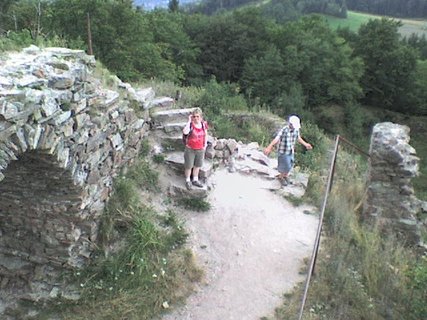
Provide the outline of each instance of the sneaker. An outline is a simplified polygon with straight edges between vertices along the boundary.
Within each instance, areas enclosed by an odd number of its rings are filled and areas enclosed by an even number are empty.
[[[187,190],[192,190],[192,183],[190,181],[186,181],[185,185],[186,185]]]
[[[281,185],[284,186],[292,185],[292,182],[289,177],[284,177],[281,181]]]
[[[203,186],[203,185],[200,181],[196,180],[198,181],[192,181],[192,185],[196,186],[197,187],[202,188]]]

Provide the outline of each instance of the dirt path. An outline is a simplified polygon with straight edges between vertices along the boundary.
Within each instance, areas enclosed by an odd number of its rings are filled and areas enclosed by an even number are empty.
[[[254,320],[273,314],[275,308],[280,305],[283,293],[289,292],[296,283],[305,279],[299,273],[304,257],[310,257],[318,221],[317,216],[305,214],[304,210],[314,211],[313,207],[301,206],[296,208],[281,197],[262,187],[262,179],[237,173],[229,173],[225,170],[217,170],[211,179],[216,187],[210,192],[209,201],[213,207],[208,213],[186,213],[186,226],[190,233],[190,244],[199,262],[205,269],[205,281],[199,285],[195,293],[189,297],[185,306],[179,307],[163,317],[163,320]]]

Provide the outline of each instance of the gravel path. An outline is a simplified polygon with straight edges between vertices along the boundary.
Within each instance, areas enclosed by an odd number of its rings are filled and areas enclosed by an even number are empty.
[[[185,217],[187,229],[190,233],[189,242],[200,264],[205,270],[205,279],[188,299],[184,306],[178,306],[165,316],[162,320],[254,320],[274,314],[274,309],[281,304],[283,293],[291,291],[296,283],[305,279],[299,273],[304,257],[310,257],[314,242],[318,219],[314,214],[304,214],[305,210],[315,211],[315,209],[306,205],[294,207],[283,198],[267,189],[262,188],[262,179],[237,173],[229,173],[225,170],[217,170],[211,179],[216,187],[210,192],[209,201],[213,207],[209,212],[201,213],[188,212]]]

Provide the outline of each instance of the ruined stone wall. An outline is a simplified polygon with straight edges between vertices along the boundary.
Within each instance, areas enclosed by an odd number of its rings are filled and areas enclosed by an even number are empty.
[[[110,78],[111,86],[107,88],[101,79],[94,76],[95,59],[82,51],[59,48],[42,49],[31,47],[19,53],[11,53],[0,58],[0,291],[37,299],[44,295],[52,297],[58,290],[58,276],[64,268],[78,268],[85,264],[96,244],[100,216],[112,190],[112,183],[119,170],[137,156],[147,126],[128,105],[137,101],[136,91],[116,78]]]
[[[416,216],[421,210],[421,202],[415,197],[411,179],[418,175],[418,169],[419,159],[416,155],[415,149],[409,145],[409,127],[402,125],[386,122],[388,123],[380,123],[374,126],[371,139],[370,152],[370,164],[368,180],[368,189],[367,196],[364,206],[364,213],[365,217],[373,217],[380,225],[393,227],[395,231],[402,232],[413,242],[419,242],[417,222]]]

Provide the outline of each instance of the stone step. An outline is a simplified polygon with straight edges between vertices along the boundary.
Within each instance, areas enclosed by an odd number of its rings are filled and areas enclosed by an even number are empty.
[[[169,152],[165,160],[166,163],[171,165],[171,168],[180,173],[184,173],[184,153],[182,152]],[[201,179],[205,179],[209,177],[212,173],[213,164],[212,160],[206,159],[205,158],[203,167],[200,169],[199,176]]]
[[[155,125],[163,125],[168,123],[181,122],[186,122],[188,121],[188,117],[191,113],[193,109],[194,108],[186,108],[182,109],[174,109],[162,110],[156,111],[151,113],[151,117]]]
[[[152,132],[152,136],[154,140],[158,141],[159,146],[161,146],[161,151],[159,152],[166,153],[176,151],[184,152],[184,148],[185,148],[184,144],[182,141],[182,133],[180,132],[175,132],[167,133],[163,131],[158,130]]]
[[[156,112],[163,109],[168,108],[168,109],[173,107],[175,103],[175,101],[173,98],[169,97],[158,97],[148,101],[144,107],[144,109],[150,109],[152,113],[153,112]]]
[[[184,177],[183,176],[182,181],[178,182],[171,182],[169,186],[169,191],[168,189],[169,195],[170,195],[176,198],[195,198],[202,199],[207,197],[208,195],[209,189],[208,185],[205,184],[202,188],[194,187],[190,190],[187,190]]]
[[[173,133],[177,132],[182,133],[182,129],[184,128],[187,123],[188,122],[174,122],[170,123],[166,123],[161,126],[165,133]]]

